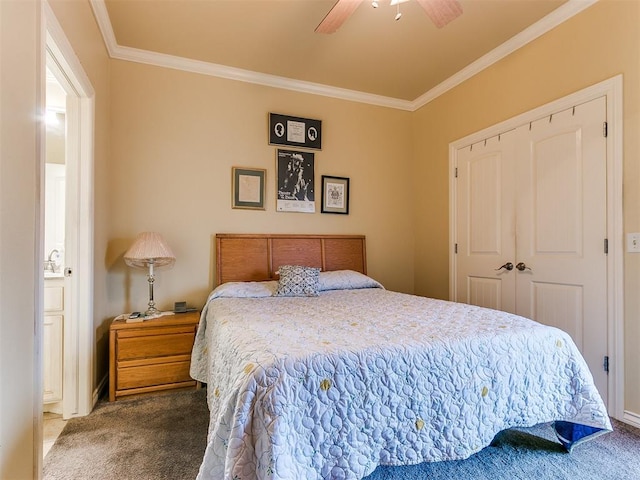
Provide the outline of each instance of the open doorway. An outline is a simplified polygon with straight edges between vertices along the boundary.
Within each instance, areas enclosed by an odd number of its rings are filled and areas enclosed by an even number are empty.
[[[66,93],[48,68],[46,78],[46,115],[45,119],[46,135],[45,161],[44,250],[44,298],[42,367],[43,389],[43,457],[46,455],[64,426],[66,420],[63,416],[64,341],[65,315],[65,286],[64,269],[65,265],[66,169],[65,149],[66,137]]]
[[[51,238],[43,231],[41,237],[45,238],[44,255],[45,282],[53,280],[60,282],[58,293],[53,295],[59,309],[53,314],[61,317],[59,325],[52,328],[50,334],[44,329],[42,344],[46,356],[47,342],[54,340],[61,343],[59,366],[49,357],[48,365],[39,365],[45,379],[52,367],[60,369],[61,375],[55,374],[60,383],[58,390],[55,385],[45,385],[45,398],[35,398],[35,403],[43,405],[43,411],[52,410],[65,419],[89,414],[95,404],[94,377],[93,278],[93,165],[94,93],[92,86],[52,10],[45,1],[43,5],[46,29],[46,66],[51,78],[47,84],[47,100],[52,102],[50,116],[51,123],[58,121],[57,128],[63,131],[63,159],[46,158],[47,163],[57,165],[52,168],[52,186],[49,191],[57,201],[58,217],[64,217],[62,228],[58,220],[52,228],[54,232]],[[46,212],[51,196],[44,192],[41,208]],[[45,290],[45,312],[49,293]],[[57,84],[58,91],[54,94],[53,84]],[[59,97],[55,106],[53,96]],[[49,138],[50,142],[55,143],[55,139]],[[41,433],[38,442],[43,441]]]

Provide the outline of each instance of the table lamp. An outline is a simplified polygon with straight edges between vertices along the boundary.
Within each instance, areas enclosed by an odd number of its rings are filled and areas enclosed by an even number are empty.
[[[154,232],[144,232],[137,235],[134,242],[124,255],[124,261],[129,266],[140,268],[148,268],[149,297],[148,308],[145,313],[145,316],[153,316],[159,313],[155,306],[153,290],[154,278],[154,269],[161,267],[171,267],[175,262],[175,256],[161,235]]]

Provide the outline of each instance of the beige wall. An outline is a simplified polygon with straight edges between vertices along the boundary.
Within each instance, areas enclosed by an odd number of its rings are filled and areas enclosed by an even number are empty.
[[[158,272],[155,287],[156,300],[160,308],[171,308],[174,301],[185,300],[191,305],[201,307],[213,285],[213,235],[220,232],[315,233],[353,233],[366,235],[369,273],[390,288],[407,292],[413,291],[413,255],[412,192],[409,187],[411,154],[410,113],[133,63],[114,60],[111,71],[112,109],[111,153],[109,189],[112,213],[109,250],[107,259],[110,313],[145,309],[147,299],[145,272],[125,267],[122,256],[138,232],[148,230],[162,232],[178,258],[172,270]],[[268,112],[280,113],[323,120],[323,150],[315,152],[316,214],[275,212],[275,146],[268,145]],[[266,212],[231,209],[231,166],[267,168]],[[321,214],[319,193],[322,174],[350,177],[350,215]]]
[[[415,154],[413,158],[414,178],[426,182],[425,195],[416,198],[415,293],[423,295],[448,298],[448,144],[453,141],[546,103],[621,73],[624,77],[624,232],[640,232],[640,77],[640,2],[601,0],[600,2],[419,110],[412,120],[415,142]],[[625,409],[640,414],[640,352],[636,347],[640,341],[640,254],[625,254],[625,370]]]
[[[39,148],[40,132],[37,125],[38,107],[44,93],[44,83],[39,83],[41,51],[39,47],[40,35],[40,14],[39,1],[0,2],[0,266],[0,388],[0,479],[30,479],[39,468],[33,450],[33,438],[41,417],[37,412],[34,398],[41,390],[34,366],[39,357],[34,340],[34,331],[40,324],[36,296],[43,291],[36,287],[40,270],[36,268],[42,258],[37,227],[40,223],[39,200],[39,175],[42,159]],[[16,44],[21,46],[18,53],[15,48]]]

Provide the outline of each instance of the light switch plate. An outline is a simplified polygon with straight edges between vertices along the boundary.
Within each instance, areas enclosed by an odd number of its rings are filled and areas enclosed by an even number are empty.
[[[634,253],[639,253],[640,251],[640,233],[628,233],[627,236],[627,252]]]

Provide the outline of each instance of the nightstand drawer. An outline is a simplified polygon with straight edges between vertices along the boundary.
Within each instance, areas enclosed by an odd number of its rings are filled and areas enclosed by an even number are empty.
[[[193,346],[195,335],[195,329],[192,327],[185,332],[183,327],[181,333],[179,329],[153,329],[154,331],[145,332],[145,336],[138,335],[134,336],[128,336],[129,332],[119,332],[118,341],[118,350],[117,355],[118,361],[165,356],[185,354],[190,354]]]
[[[188,360],[180,362],[156,364],[141,366],[122,368],[118,369],[117,383],[116,388],[119,390],[142,387],[177,383],[191,381],[195,385],[189,374],[190,362]]]

